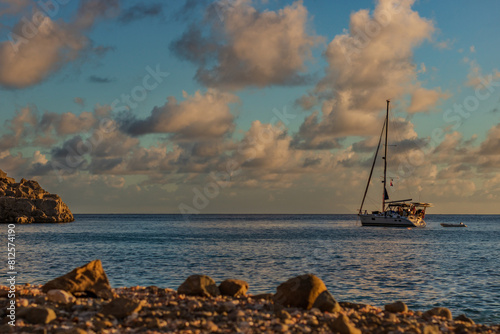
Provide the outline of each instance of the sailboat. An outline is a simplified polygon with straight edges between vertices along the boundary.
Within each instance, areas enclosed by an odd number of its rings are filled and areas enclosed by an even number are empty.
[[[425,227],[426,223],[424,219],[427,208],[433,205],[430,203],[412,202],[412,199],[396,200],[389,201],[389,198],[386,186],[387,182],[387,165],[388,143],[389,117],[389,112],[390,100],[387,100],[387,108],[385,120],[381,133],[373,162],[358,215],[360,218],[362,226],[398,227]],[[384,159],[384,172],[382,184],[383,184],[382,211],[372,211],[370,214],[366,209],[363,213],[363,207],[370,184],[373,172],[377,159],[382,139],[385,133],[385,147],[383,161]]]

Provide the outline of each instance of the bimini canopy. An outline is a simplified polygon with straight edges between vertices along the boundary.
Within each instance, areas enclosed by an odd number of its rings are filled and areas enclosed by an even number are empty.
[[[433,207],[433,204],[431,203],[426,203],[416,202],[412,202],[410,203],[417,207]]]
[[[401,202],[399,203],[392,203],[388,205],[391,207],[410,207],[411,205],[407,203]]]

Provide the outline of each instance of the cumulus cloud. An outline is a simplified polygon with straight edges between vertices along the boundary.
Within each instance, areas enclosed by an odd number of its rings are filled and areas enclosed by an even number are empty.
[[[500,162],[500,123],[491,128],[488,132],[486,139],[482,142],[478,150],[478,154],[480,157],[477,162],[481,167],[486,168],[492,168],[497,169]]]
[[[0,0],[0,17],[4,15],[13,15],[17,14],[21,12],[32,4],[33,3],[29,0]]]
[[[206,93],[197,92],[191,96],[184,92],[184,96],[185,100],[179,102],[173,97],[169,97],[167,103],[160,107],[155,107],[152,111],[150,116],[145,119],[130,119],[123,122],[122,130],[131,135],[137,136],[154,133],[163,133],[172,135],[173,139],[184,140],[190,140],[204,138],[217,138],[222,137],[231,132],[234,126],[234,117],[230,111],[229,104],[234,103],[239,101],[238,97],[232,94],[223,92],[213,89],[208,89]]]
[[[3,151],[0,147],[0,169],[7,173],[11,177],[15,177],[17,178],[26,176],[25,172],[30,162],[29,158],[24,157],[20,152],[14,155],[7,151]]]
[[[79,58],[91,44],[90,40],[83,34],[86,30],[90,29],[96,20],[101,17],[106,16],[109,10],[117,8],[119,0],[93,0],[91,1],[83,1],[73,21],[69,23],[63,22],[55,22],[39,10],[35,10],[29,20],[20,20],[12,29],[9,41],[0,42],[0,85],[7,88],[14,89],[24,88],[39,83],[66,64]]]
[[[398,2],[391,0],[380,0],[372,14],[367,10],[361,10],[351,15],[349,31],[336,36],[329,45],[325,54],[328,64],[325,76],[308,96],[302,98],[297,101],[310,109],[315,97],[322,102],[321,113],[316,112],[305,119],[296,138],[299,147],[308,148],[329,149],[336,146],[337,138],[356,135],[360,136],[375,135],[380,129],[373,124],[380,124],[381,111],[385,109],[385,99],[401,99],[410,94],[412,101],[409,112],[429,111],[439,100],[448,97],[438,88],[434,90],[422,88],[417,79],[417,67],[412,61],[413,49],[426,40],[430,40],[435,28],[433,22],[422,17],[412,9],[413,0],[405,0]]]
[[[79,114],[68,112],[61,114],[47,111],[40,113],[35,106],[28,106],[17,110],[15,116],[10,120],[6,121],[0,139],[0,151],[26,147],[48,147],[57,144],[60,140],[64,140],[71,135],[82,135],[99,129],[100,122],[106,117],[110,116],[101,112],[99,107],[93,112],[86,112],[84,111]]]
[[[422,149],[428,146],[428,139],[424,138],[419,138],[414,128],[414,124],[400,117],[390,120],[390,129],[388,137],[389,144],[391,147],[392,154],[404,154],[413,149]],[[353,143],[352,146],[353,151],[359,153],[374,153],[379,140],[379,136],[372,136],[360,141]],[[379,132],[381,129],[383,124],[380,124]]]
[[[500,71],[494,68],[493,72],[487,75],[483,74],[482,68],[480,66],[477,61],[469,59],[470,58],[465,58],[464,61],[469,64],[469,72],[467,76],[467,80],[465,84],[467,86],[473,87],[488,86],[493,80],[497,82],[500,78]]]
[[[250,0],[236,0],[231,5],[218,11],[222,18],[210,12],[206,19],[211,28],[208,35],[202,33],[203,29],[199,26],[193,26],[178,40],[171,44],[171,48],[180,58],[189,60],[199,65],[195,79],[208,86],[230,89],[239,89],[247,86],[292,85],[303,83],[307,78],[300,74],[305,71],[305,62],[311,58],[311,50],[321,39],[312,33],[308,33],[307,28],[308,12],[300,0],[276,12],[270,11],[260,12],[252,6]]]
[[[67,29],[62,25],[56,23],[47,17],[44,17],[38,26],[36,35],[30,39],[22,37],[14,44],[9,41],[0,43],[0,85],[9,88],[24,88],[40,82],[63,65],[77,58],[80,52],[84,49],[88,42],[86,38]],[[24,26],[25,22],[21,22],[14,27],[14,33],[23,36],[21,31]]]
[[[129,136],[116,129],[116,130],[107,133],[103,133],[98,128],[93,134],[93,138],[88,141],[92,148],[90,154],[91,156],[101,158],[107,158],[122,157],[127,155],[131,150],[139,145],[139,139],[135,138]]]
[[[18,146],[25,144],[33,129],[36,129],[36,126],[38,123],[37,117],[33,108],[29,106],[17,110],[15,116],[10,120],[6,121],[5,125],[6,131],[0,138],[0,152],[9,150]]]
[[[282,170],[295,167],[297,158],[290,148],[291,137],[287,135],[285,130],[281,127],[270,124],[264,124],[259,121],[254,121],[246,134],[238,150],[236,158],[242,166],[246,167],[264,169],[271,169]]]
[[[92,112],[83,112],[77,116],[73,113],[69,112],[60,114],[49,112],[45,112],[42,116],[39,123],[39,128],[44,132],[48,132],[53,129],[57,135],[62,136],[86,132],[92,129],[96,124],[97,120]]]
[[[411,113],[430,111],[438,102],[450,97],[450,94],[442,92],[441,89],[428,89],[421,87],[413,92],[411,99],[411,103],[407,111]]]

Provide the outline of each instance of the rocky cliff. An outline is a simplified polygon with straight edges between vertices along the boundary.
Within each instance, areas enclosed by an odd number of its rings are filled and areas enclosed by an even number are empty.
[[[48,193],[35,181],[22,179],[18,184],[13,178],[7,177],[6,173],[0,170],[0,223],[9,223],[13,222],[20,223],[59,223],[72,222],[74,218],[69,208],[61,199],[58,195]]]

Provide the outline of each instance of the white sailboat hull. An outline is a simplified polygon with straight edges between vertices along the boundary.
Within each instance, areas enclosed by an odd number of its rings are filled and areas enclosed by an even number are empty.
[[[404,216],[394,215],[386,215],[382,214],[360,214],[359,216],[363,227],[364,226],[391,227],[425,227],[426,225],[425,221],[422,218],[413,216],[408,217]]]
[[[413,199],[395,200],[389,201],[389,196],[387,190],[388,135],[389,127],[389,110],[390,100],[387,100],[387,108],[385,120],[380,136],[366,186],[364,194],[359,211],[359,216],[363,227],[364,226],[393,227],[405,227],[409,228],[416,227],[425,227],[426,224],[424,220],[426,208],[431,207],[431,203],[409,202]],[[366,209],[363,213],[363,206],[365,202],[379,151],[384,133],[385,135],[384,155],[382,158],[384,163],[383,186],[382,211],[372,211],[370,214]],[[390,184],[392,187],[392,178]]]

